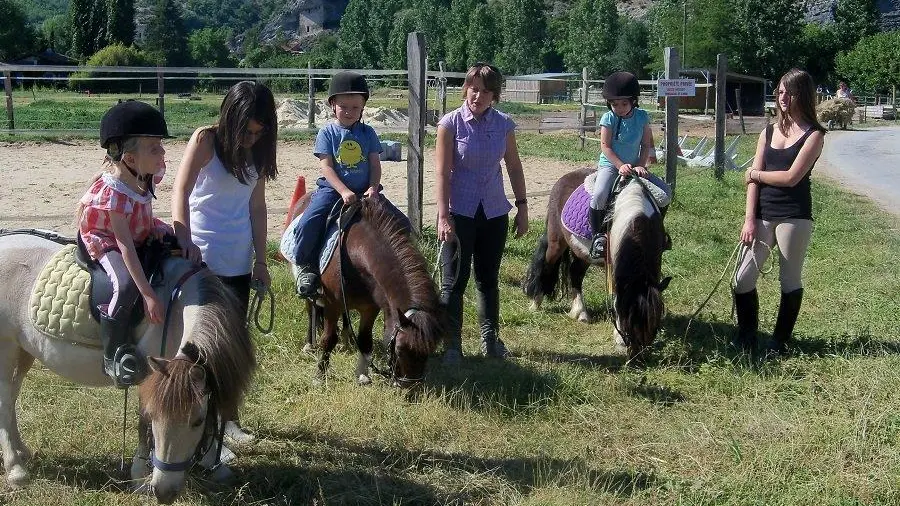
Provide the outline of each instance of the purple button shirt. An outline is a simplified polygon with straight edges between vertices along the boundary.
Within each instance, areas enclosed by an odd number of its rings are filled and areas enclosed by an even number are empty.
[[[515,129],[516,125],[510,117],[492,107],[485,112],[480,119],[476,119],[465,103],[461,107],[447,114],[439,121],[438,125],[447,129],[454,137],[453,161],[450,174],[450,213],[471,217],[475,216],[479,203],[483,206],[485,216],[489,219],[507,214],[512,207],[505,195],[500,162],[505,155],[507,134]]]

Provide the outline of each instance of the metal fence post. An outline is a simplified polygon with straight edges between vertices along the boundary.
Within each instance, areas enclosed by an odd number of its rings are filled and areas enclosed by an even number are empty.
[[[158,109],[165,119],[165,104],[164,75],[162,70],[158,70],[157,76],[158,96],[157,101]]]
[[[678,97],[665,96],[665,105],[666,169],[666,183],[669,184],[674,195],[676,184],[678,156],[678,125],[679,103]],[[664,48],[665,79],[678,79],[680,75],[680,61],[677,48],[671,47]]]
[[[14,117],[12,89],[11,72],[4,72],[4,84],[6,99],[6,105],[8,120],[8,127],[10,131],[15,129]]]
[[[315,129],[315,90],[311,62],[308,62],[308,127],[311,131]]]
[[[726,115],[727,102],[726,97],[727,75],[727,55],[719,53],[717,57],[716,80],[716,106],[715,113],[716,117],[715,128],[714,163],[715,178],[722,178],[724,174],[725,160],[725,151]]]

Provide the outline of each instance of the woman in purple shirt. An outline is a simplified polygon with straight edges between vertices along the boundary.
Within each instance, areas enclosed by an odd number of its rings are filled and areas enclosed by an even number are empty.
[[[517,238],[528,231],[527,203],[524,177],[515,139],[515,124],[508,115],[492,107],[500,98],[502,75],[495,66],[477,62],[467,72],[463,88],[464,103],[457,109],[445,115],[438,124],[436,150],[438,219],[437,223],[438,239],[444,243],[440,260],[442,267],[441,301],[446,307],[449,325],[445,339],[444,364],[458,364],[462,358],[461,343],[463,297],[473,264],[477,291],[482,355],[501,358],[507,355],[506,347],[499,337],[499,270],[509,228],[509,212],[512,207],[505,195],[500,160],[504,160],[515,198],[516,215],[514,221]]]

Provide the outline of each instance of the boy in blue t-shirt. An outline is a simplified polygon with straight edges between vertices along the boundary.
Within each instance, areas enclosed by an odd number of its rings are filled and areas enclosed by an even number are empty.
[[[317,181],[317,187],[295,230],[296,238],[297,290],[299,294],[308,296],[316,293],[318,277],[316,266],[328,217],[337,202],[343,200],[344,206],[354,203],[362,193],[367,197],[380,197],[381,165],[379,155],[382,149],[379,139],[373,128],[360,122],[364,106],[369,97],[369,90],[364,76],[351,72],[339,72],[333,76],[330,86],[328,100],[337,121],[320,129],[315,142],[314,155],[320,159],[320,167],[323,175]],[[401,212],[386,202],[391,210],[403,220],[408,229],[408,220]]]
[[[590,255],[593,260],[605,257],[606,237],[603,233],[603,224],[610,193],[617,176],[628,176],[633,174],[649,179],[669,195],[671,191],[665,182],[648,171],[647,167],[651,154],[654,154],[654,144],[648,113],[638,107],[639,85],[637,78],[629,72],[616,72],[608,77],[604,82],[602,93],[610,110],[601,117],[601,153],[598,163],[598,172],[591,199],[589,219],[593,234]]]

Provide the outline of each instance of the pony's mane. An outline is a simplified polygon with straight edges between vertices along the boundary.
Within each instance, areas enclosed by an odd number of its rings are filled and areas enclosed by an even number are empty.
[[[256,366],[255,351],[241,311],[242,305],[235,295],[214,275],[208,272],[198,274],[199,305],[196,315],[196,322],[189,337],[189,343],[196,347],[196,363],[204,367],[207,373],[207,383],[216,399],[221,414],[225,417],[235,414],[242,401]],[[151,374],[140,388],[144,404],[144,410],[151,415],[183,415],[207,393],[198,391],[192,387],[190,371],[195,362],[186,360],[174,360],[169,363],[166,374]]]
[[[401,269],[409,291],[410,305],[406,308],[396,308],[402,311],[412,308],[418,309],[410,318],[417,330],[409,333],[413,338],[410,343],[412,348],[421,354],[430,354],[436,346],[442,331],[440,321],[437,317],[439,306],[437,291],[434,281],[429,275],[426,261],[409,236],[403,229],[400,222],[386,207],[381,201],[374,199],[363,199],[361,209],[362,217],[371,227],[382,235],[389,250],[393,252]]]

